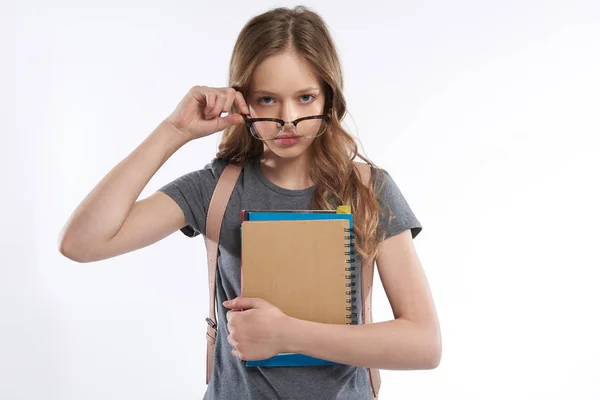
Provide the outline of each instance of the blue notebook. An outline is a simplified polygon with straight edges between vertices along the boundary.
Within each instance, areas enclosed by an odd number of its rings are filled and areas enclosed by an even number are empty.
[[[242,210],[242,231],[244,227],[244,222],[257,223],[266,223],[280,221],[288,221],[285,226],[289,228],[298,227],[300,232],[304,232],[305,236],[310,236],[312,231],[315,236],[326,234],[324,230],[330,235],[343,236],[332,241],[338,251],[338,261],[345,263],[330,267],[335,269],[339,267],[339,271],[334,271],[335,277],[327,280],[339,282],[336,286],[345,285],[337,292],[341,294],[336,297],[339,301],[335,307],[343,307],[342,313],[346,319],[342,323],[356,323],[355,305],[356,299],[354,287],[355,283],[355,277],[352,256],[353,252],[352,243],[352,214],[338,213],[334,211],[252,211]],[[246,366],[251,367],[320,366],[327,365],[338,365],[334,362],[315,358],[302,354],[284,353],[265,360],[246,361]],[[260,229],[256,231],[257,224],[251,226],[247,225],[246,235],[252,227],[252,232],[267,232],[270,228],[273,232],[282,228],[281,224],[262,225]],[[319,224],[296,224],[292,221],[323,221]],[[295,246],[292,242],[287,251],[293,259]],[[326,224],[328,220],[335,221],[347,221],[344,223]],[[260,250],[261,254],[268,251],[268,245]],[[244,257],[242,257],[242,276],[244,273]],[[250,250],[246,249],[246,257],[251,254]],[[242,247],[244,255],[244,241],[242,241]],[[323,223],[328,225],[326,229],[318,229],[326,227]],[[344,246],[339,251],[338,246]],[[278,238],[279,234],[272,233]],[[345,279],[344,284],[340,279]],[[303,319],[314,320],[310,318]]]

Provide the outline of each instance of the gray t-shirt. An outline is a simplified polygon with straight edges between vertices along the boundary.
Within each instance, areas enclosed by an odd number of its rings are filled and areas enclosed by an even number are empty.
[[[264,176],[257,161],[249,161],[244,167],[227,206],[221,228],[216,286],[218,329],[215,348],[215,359],[213,371],[204,399],[209,400],[225,399],[229,400],[272,399],[323,399],[364,400],[372,398],[365,368],[346,365],[307,367],[247,367],[231,354],[232,346],[227,342],[226,309],[221,302],[240,296],[240,256],[241,252],[240,235],[240,209],[263,210],[273,209],[282,210],[309,210],[315,187],[299,190],[284,189],[274,184]],[[174,199],[181,208],[189,225],[182,229],[183,234],[192,237],[206,234],[206,218],[209,203],[218,179],[227,164],[223,159],[215,159],[203,169],[186,174],[159,189]],[[381,187],[379,194],[382,209],[380,227],[388,238],[408,229],[412,229],[412,236],[416,237],[422,228],[394,181],[385,170],[379,169],[374,184],[375,189]],[[357,274],[357,298],[360,298],[360,274]],[[357,314],[362,315],[361,303],[357,302]],[[360,257],[356,258],[357,271],[360,271]],[[389,210],[395,216],[391,219]]]

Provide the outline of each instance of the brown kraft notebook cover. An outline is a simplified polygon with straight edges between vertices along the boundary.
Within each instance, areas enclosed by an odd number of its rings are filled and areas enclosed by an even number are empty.
[[[242,226],[242,296],[247,297],[259,297],[275,305],[288,315],[300,319],[323,323],[344,324],[351,322],[347,308],[351,297],[348,291],[355,288],[350,288],[349,255],[349,222],[345,220],[293,220],[289,221],[243,221]]]

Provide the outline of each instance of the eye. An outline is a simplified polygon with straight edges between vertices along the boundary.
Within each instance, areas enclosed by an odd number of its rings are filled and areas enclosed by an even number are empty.
[[[302,96],[301,95],[300,99],[302,103],[307,103],[311,101],[315,98],[315,96],[308,94],[306,94]]]
[[[273,103],[271,102],[275,100],[272,97],[268,96],[263,96],[258,99],[259,104],[264,104],[268,105]]]

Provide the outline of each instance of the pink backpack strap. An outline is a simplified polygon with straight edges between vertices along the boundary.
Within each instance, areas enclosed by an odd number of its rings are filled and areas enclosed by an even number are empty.
[[[218,249],[221,226],[226,208],[242,168],[238,165],[229,163],[225,168],[218,180],[208,208],[206,224],[206,246],[208,269],[209,301],[209,316],[206,320],[207,324],[207,331],[206,335],[207,343],[207,348],[206,383],[209,383],[213,369],[216,337],[217,321],[215,308],[216,296],[215,290]]]
[[[363,323],[367,324],[372,322],[372,290],[374,274],[374,259],[364,259],[362,263],[362,311]],[[374,399],[377,399],[381,383],[380,370],[373,368],[367,368],[370,383]],[[371,168],[369,164],[355,162],[355,167],[361,178],[362,183],[369,188],[371,188]]]

